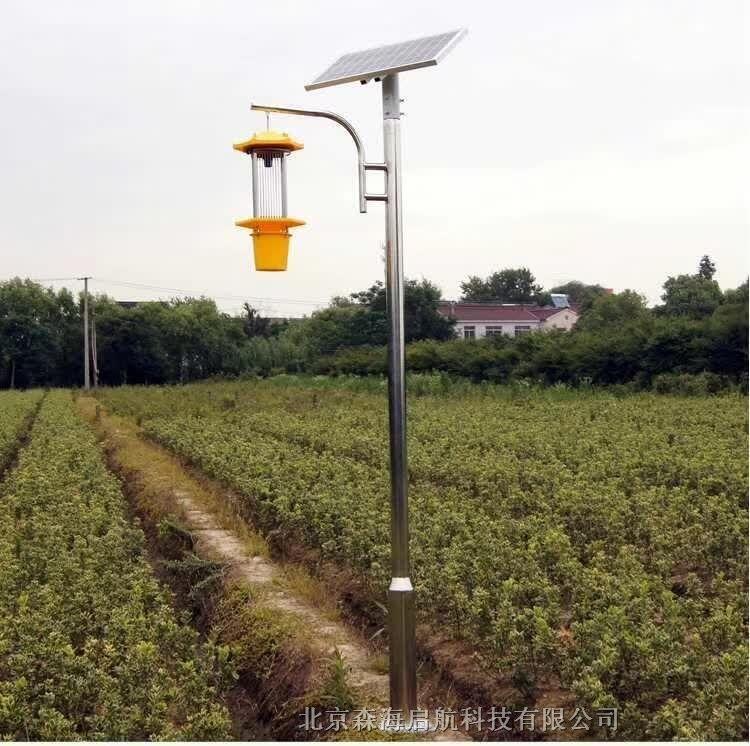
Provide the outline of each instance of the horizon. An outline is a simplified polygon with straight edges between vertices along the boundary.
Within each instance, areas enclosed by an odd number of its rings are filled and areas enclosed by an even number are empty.
[[[89,278],[89,294],[92,299],[103,296],[116,303],[163,303],[177,300],[206,299],[214,301],[220,311],[236,316],[244,312],[244,308],[240,306],[225,307],[231,301],[219,302],[224,296],[202,293],[198,291],[192,294],[164,295],[158,297],[134,299],[127,297],[116,297],[110,292],[96,292],[96,278]],[[329,307],[335,298],[349,297],[350,293],[337,293],[317,307],[302,314],[291,311],[286,313],[264,312],[262,306],[274,307],[275,299],[247,297],[247,303],[264,317],[287,318],[291,319],[304,318],[319,310]],[[66,284],[61,284],[61,280],[46,282],[33,278],[16,276],[1,279],[0,283],[14,280],[31,281],[56,291],[67,289],[74,297],[83,293],[82,282],[80,288],[74,288]],[[439,302],[451,303],[509,305],[535,305],[535,303],[506,303],[498,301],[462,301],[459,293],[453,298],[446,297],[443,293]],[[661,304],[661,298],[655,303],[650,302],[647,296],[636,288],[622,288],[621,290],[605,287],[605,291],[617,293],[628,291],[635,292],[645,298],[647,307],[653,309]],[[731,287],[724,287],[720,285],[722,292],[734,289],[747,282],[750,278],[746,277],[738,285]],[[117,281],[116,284],[128,285],[132,284],[125,281]],[[240,295],[231,302],[243,302]],[[542,292],[549,293],[551,289],[544,287]],[[352,294],[359,292],[355,289]],[[418,278],[422,280],[431,278]]]

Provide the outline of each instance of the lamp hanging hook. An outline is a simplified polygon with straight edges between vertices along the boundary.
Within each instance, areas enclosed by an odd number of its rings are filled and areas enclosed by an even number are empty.
[[[269,131],[270,131],[270,113],[268,112],[266,112],[266,130]]]

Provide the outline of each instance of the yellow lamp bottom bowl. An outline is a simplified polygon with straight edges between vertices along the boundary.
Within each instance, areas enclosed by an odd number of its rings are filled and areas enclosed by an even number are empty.
[[[287,267],[290,237],[290,233],[253,233],[254,262],[257,271],[286,271]]]
[[[267,218],[250,218],[236,221],[235,225],[252,230],[255,267],[257,271],[286,271],[287,265],[290,237],[289,228],[304,225],[304,221],[288,217],[278,218]]]

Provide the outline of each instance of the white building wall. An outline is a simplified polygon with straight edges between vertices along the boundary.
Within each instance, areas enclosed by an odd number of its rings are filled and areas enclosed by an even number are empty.
[[[542,329],[548,330],[555,329],[571,330],[578,319],[578,314],[570,308],[564,308],[557,313],[548,317],[542,324]]]
[[[466,322],[457,322],[454,328],[457,336],[464,339],[465,327],[473,327],[475,331],[475,338],[482,338],[487,336],[487,328],[495,329],[499,327],[504,335],[511,336],[515,336],[516,332],[516,326],[530,326],[532,331],[540,328],[539,321],[498,322],[500,321],[482,321],[470,322]]]

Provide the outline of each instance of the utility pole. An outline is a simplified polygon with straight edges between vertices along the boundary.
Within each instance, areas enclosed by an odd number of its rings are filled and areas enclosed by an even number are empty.
[[[83,351],[84,349],[84,390],[90,390],[90,372],[89,357],[90,353],[89,338],[88,300],[88,280],[92,278],[88,276],[77,278],[84,281],[83,323],[84,339]]]
[[[91,351],[93,370],[93,384],[94,388],[98,388],[99,378],[99,374],[97,352],[96,325],[95,320],[95,307],[92,305],[91,322]]]

